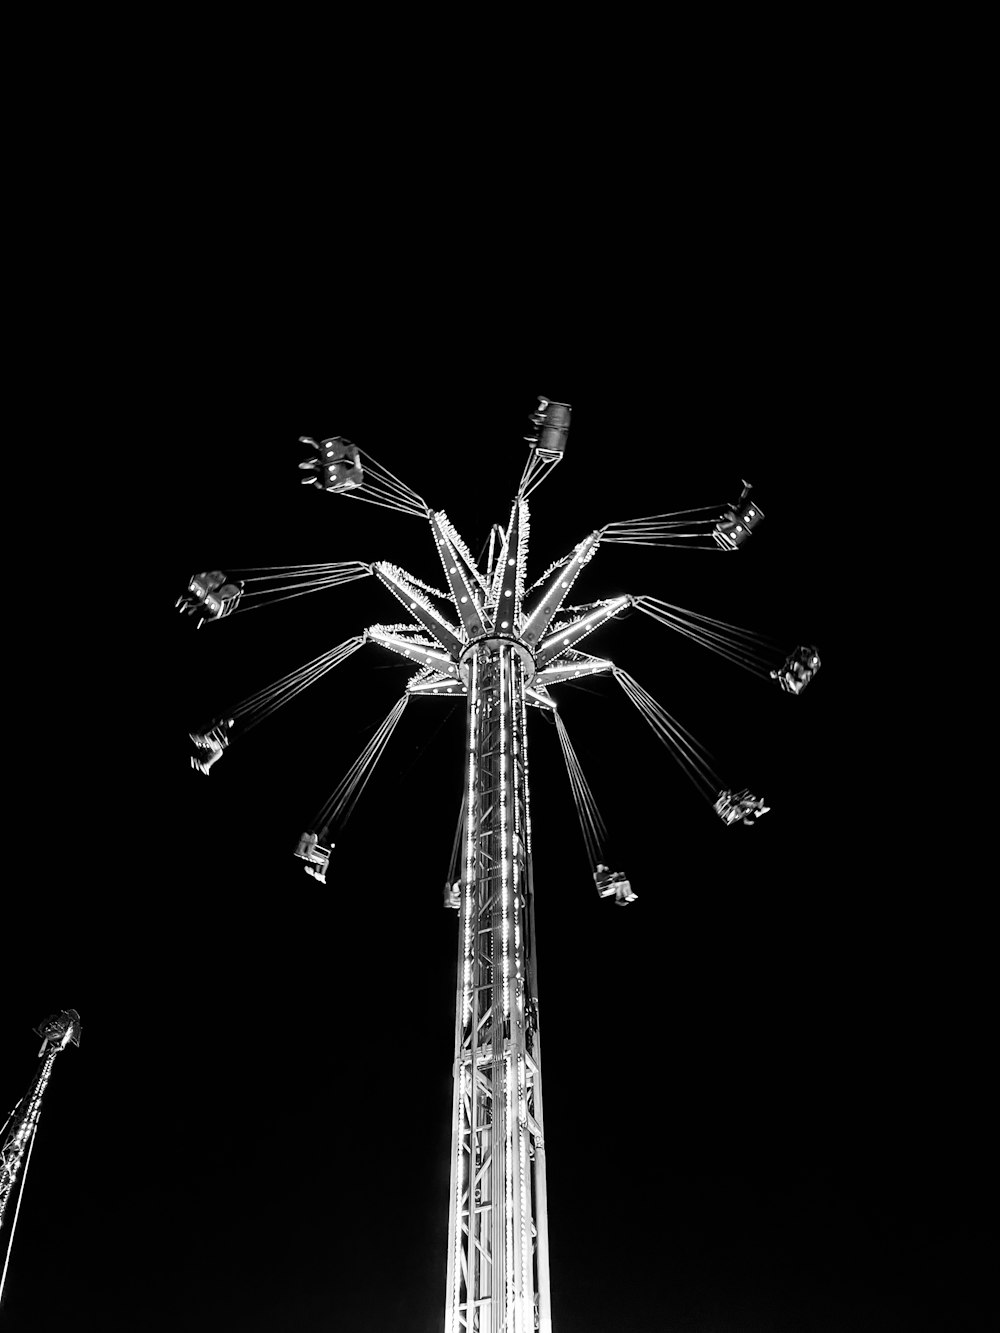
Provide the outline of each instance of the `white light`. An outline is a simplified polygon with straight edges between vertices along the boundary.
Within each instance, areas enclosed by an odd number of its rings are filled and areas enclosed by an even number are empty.
[[[512,558],[508,560],[508,565],[510,566],[514,566],[515,564],[515,559]]]
[[[457,572],[457,567],[451,567],[449,571],[450,573],[454,573]]]
[[[506,589],[504,593],[505,598],[506,597],[510,597],[512,594],[510,589]]]
[[[462,596],[460,600],[463,604],[467,602],[468,600],[467,596]]]
[[[509,623],[508,621],[505,621],[501,622],[501,627],[503,628],[507,628],[509,627]]]

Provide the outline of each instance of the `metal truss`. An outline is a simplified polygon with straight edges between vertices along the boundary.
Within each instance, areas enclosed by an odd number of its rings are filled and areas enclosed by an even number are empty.
[[[79,1015],[76,1010],[65,1010],[51,1016],[34,1030],[43,1040],[39,1053],[40,1061],[28,1091],[11,1112],[3,1129],[3,1138],[0,1144],[0,1234],[4,1229],[5,1216],[9,1202],[16,1196],[17,1204],[10,1227],[6,1234],[3,1265],[0,1271],[0,1298],[5,1284],[20,1200],[42,1109],[42,1100],[50,1079],[56,1057],[70,1044],[79,1045],[81,1029]]]
[[[378,562],[371,570],[405,607],[412,623],[370,626],[364,637],[409,659],[421,667],[408,684],[408,693],[467,697],[466,757],[458,962],[445,1331],[453,1333],[551,1333],[542,1079],[536,970],[526,727],[526,707],[556,708],[547,685],[615,669],[612,661],[580,652],[579,642],[632,602],[628,595],[590,604],[570,620],[552,624],[580,572],[599,547],[601,532],[590,533],[556,568],[528,611],[523,607],[530,517],[523,495],[515,501],[507,530],[496,529],[484,573],[443,511],[428,514],[458,622],[448,620],[430,598],[431,589],[397,566]]]
[[[470,661],[467,735],[469,739],[459,951],[446,1326],[450,1333],[551,1328],[545,1197],[545,1163],[529,841],[524,669],[512,643],[492,641],[475,648]]]

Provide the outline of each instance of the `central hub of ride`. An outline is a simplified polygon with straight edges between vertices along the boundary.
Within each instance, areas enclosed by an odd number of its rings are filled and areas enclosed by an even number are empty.
[[[488,634],[473,640],[463,648],[458,660],[459,675],[463,683],[468,687],[470,675],[470,662],[476,651],[481,648],[500,648],[507,646],[512,648],[521,661],[524,668],[524,685],[530,685],[536,675],[536,666],[533,654],[523,641],[511,635],[495,634]]]

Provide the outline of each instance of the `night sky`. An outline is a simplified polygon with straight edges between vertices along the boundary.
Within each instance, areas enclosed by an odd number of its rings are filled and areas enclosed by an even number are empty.
[[[773,809],[755,828],[725,828],[612,680],[552,689],[608,827],[611,865],[627,870],[639,899],[625,912],[596,897],[553,726],[529,711],[554,1328],[557,1333],[898,1333],[985,1329],[991,1185],[984,928],[978,886],[949,848],[947,790],[916,810],[901,789],[927,780],[899,756],[892,670],[874,668],[871,617],[893,576],[885,529],[863,516],[873,472],[899,466],[863,413],[865,369],[776,318],[768,332],[700,327],[627,356],[605,326],[601,346],[540,347],[452,328],[449,355],[436,358],[414,319],[404,348],[366,325],[348,351],[343,329],[301,363],[273,329],[267,346],[236,355],[226,325],[205,329],[157,366],[137,427],[106,414],[102,448],[116,471],[114,499],[54,502],[74,567],[55,601],[25,609],[52,680],[29,679],[14,838],[39,849],[8,902],[0,1041],[0,1101],[4,1113],[29,1085],[38,1043],[30,1029],[62,1006],[80,1010],[84,1039],[56,1060],[19,1218],[2,1317],[4,1333],[441,1333],[444,1295],[457,918],[440,903],[459,804],[463,706],[415,698],[337,844],[325,888],[306,876],[292,849],[415,669],[371,644],[234,744],[206,778],[189,768],[187,733],[310,658],[402,609],[371,579],[196,628],[173,607],[193,571],[324,561],[390,559],[435,586],[443,575],[422,521],[300,486],[298,435],[347,435],[449,516],[477,553],[495,521],[506,525],[537,394],[573,404],[566,458],[532,498],[530,579],[597,525],[734,498],[747,477],[766,519],[738,554],[606,545],[583,573],[572,600],[642,592],[821,651],[822,671],[796,699],[636,613],[604,627],[584,646],[621,664],[711,750],[719,773],[766,796]]]

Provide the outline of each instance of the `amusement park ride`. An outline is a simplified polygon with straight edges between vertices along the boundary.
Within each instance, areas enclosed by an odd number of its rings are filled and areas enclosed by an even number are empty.
[[[38,1067],[27,1092],[14,1107],[0,1133],[4,1136],[0,1142],[0,1237],[5,1237],[3,1266],[0,1272],[0,1301],[3,1294],[10,1258],[14,1233],[41,1112],[43,1095],[49,1082],[56,1056],[71,1044],[79,1047],[81,1030],[79,1013],[73,1009],[62,1011],[49,1017],[34,1030],[42,1039]],[[5,1223],[9,1203],[14,1196],[17,1201],[8,1228]]]
[[[583,651],[583,640],[632,607],[796,696],[816,674],[821,662],[814,647],[797,647],[790,653],[748,630],[645,596],[622,595],[570,606],[567,599],[583,570],[604,543],[683,546],[730,554],[745,546],[764,516],[745,481],[736,502],[613,523],[590,533],[528,585],[529,497],[563,458],[570,424],[570,406],[542,398],[533,416],[529,455],[506,527],[493,526],[484,559],[477,560],[449,519],[349,440],[300,438],[310,449],[302,482],[325,493],[377,504],[426,520],[440,559],[445,587],[440,590],[386,561],[281,567],[194,575],[177,607],[204,625],[262,603],[374,576],[404,606],[405,621],[371,626],[232,708],[192,735],[192,767],[207,776],[235,739],[363,646],[372,643],[414,662],[418,671],[294,849],[309,875],[325,885],[334,847],[330,832],[342,828],[413,695],[466,699],[464,790],[443,901],[458,913],[457,992],[444,1333],[551,1333],[545,1142],[527,728],[529,709],[545,710],[554,718],[598,894],[624,907],[638,900],[627,876],[604,861],[602,819],[550,690],[594,674],[612,676],[726,825],[753,825],[770,808],[747,790],[727,789],[703,747],[641,685],[609,659]]]

